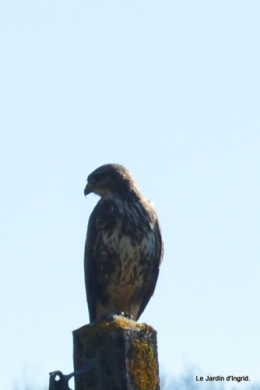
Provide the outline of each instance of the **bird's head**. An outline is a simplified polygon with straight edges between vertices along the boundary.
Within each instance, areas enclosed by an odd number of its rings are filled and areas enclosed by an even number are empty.
[[[131,194],[136,193],[136,196],[139,192],[130,173],[127,169],[120,165],[116,164],[107,164],[100,167],[95,170],[89,175],[87,180],[87,184],[84,190],[85,196],[92,192],[102,197],[111,194],[120,194],[118,195]]]

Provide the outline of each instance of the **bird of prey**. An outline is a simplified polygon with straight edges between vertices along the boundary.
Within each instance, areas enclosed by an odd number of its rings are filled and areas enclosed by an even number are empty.
[[[135,183],[129,171],[121,165],[115,164],[106,164],[93,171],[88,177],[84,192],[85,196],[93,192],[101,197],[94,209],[89,219],[85,247],[84,262],[85,280],[90,322],[100,319],[110,314],[122,314],[137,321],[144,310],[154,292],[159,272],[159,267],[162,260],[163,246],[158,219],[152,203],[144,198]]]

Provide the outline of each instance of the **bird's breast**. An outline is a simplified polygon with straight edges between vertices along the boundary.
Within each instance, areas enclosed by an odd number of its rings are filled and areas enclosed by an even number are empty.
[[[112,251],[119,255],[122,261],[129,259],[136,259],[141,256],[149,256],[153,254],[155,243],[154,225],[156,221],[155,214],[153,210],[149,212],[143,205],[137,202],[134,203],[130,203],[115,199],[111,206],[112,210],[113,220],[114,222],[112,227],[107,220],[104,221],[103,228],[101,227],[103,242],[105,247],[110,251]]]

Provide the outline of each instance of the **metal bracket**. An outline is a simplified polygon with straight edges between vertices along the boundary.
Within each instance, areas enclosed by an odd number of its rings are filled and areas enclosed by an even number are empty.
[[[86,372],[95,367],[96,367],[98,359],[94,358],[95,359],[88,359],[83,369],[77,370],[70,374],[66,375],[65,375],[60,371],[55,371],[48,374],[50,375],[49,382],[49,390],[71,390],[69,387],[69,380],[74,376],[76,376]],[[55,377],[59,377],[58,381]]]
[[[60,371],[55,371],[48,374],[50,375],[49,382],[49,390],[71,390],[68,383],[72,376],[74,376],[74,373],[68,374],[70,375],[65,375]],[[56,381],[56,377],[59,377],[58,381],[57,379]]]

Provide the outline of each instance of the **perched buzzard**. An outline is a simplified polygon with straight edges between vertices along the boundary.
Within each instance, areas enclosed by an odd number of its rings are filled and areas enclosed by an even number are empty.
[[[129,171],[119,164],[107,164],[98,168],[89,175],[87,184],[84,191],[85,196],[92,192],[101,197],[90,216],[86,240],[84,261],[85,279],[89,314],[91,322],[111,313],[118,314],[122,313],[136,320],[140,317],[152,295],[157,281],[163,248],[160,229],[156,213],[152,204],[142,196]]]

